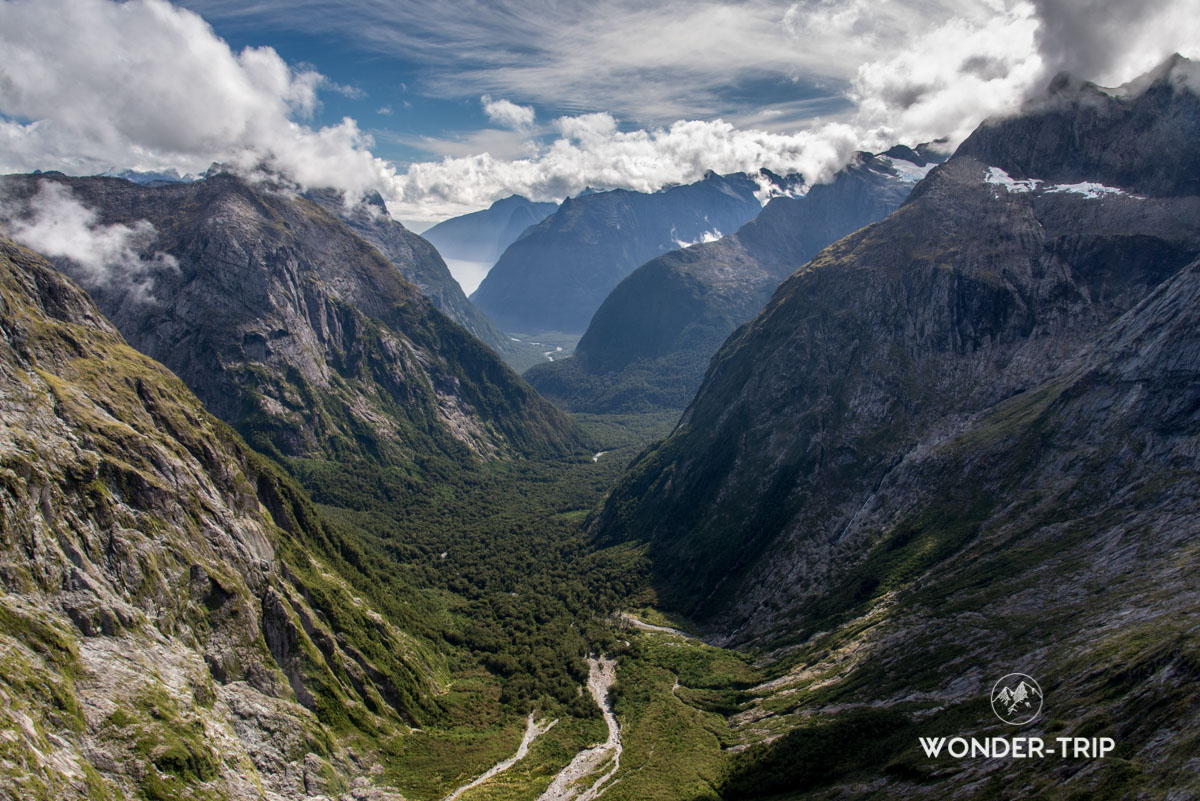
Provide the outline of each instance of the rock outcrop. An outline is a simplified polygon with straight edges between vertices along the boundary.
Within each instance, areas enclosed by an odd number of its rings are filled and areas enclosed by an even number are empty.
[[[382,199],[377,195],[347,208],[342,194],[329,191],[310,191],[306,196],[337,217],[358,235],[372,245],[430,300],[437,309],[504,357],[512,350],[512,343],[466,296],[439,253],[430,241],[409,231],[399,222],[391,218]]]

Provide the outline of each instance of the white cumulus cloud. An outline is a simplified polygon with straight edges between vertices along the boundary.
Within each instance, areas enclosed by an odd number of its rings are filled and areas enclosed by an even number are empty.
[[[814,131],[785,134],[739,129],[726,121],[681,121],[665,128],[621,132],[612,116],[603,113],[560,118],[553,125],[562,135],[532,157],[502,160],[485,153],[410,165],[406,172],[396,177],[391,203],[396,216],[419,216],[420,212],[446,215],[460,209],[478,208],[513,192],[534,199],[563,198],[589,186],[600,189],[621,187],[654,192],[666,186],[697,181],[710,169],[719,173],[754,172],[763,166],[778,173],[801,172],[811,183],[826,180],[851,157],[858,143],[858,133],[845,124],[828,124]]]
[[[0,170],[13,171],[41,168],[80,174],[102,171],[114,166],[150,170],[176,168],[195,173],[216,159],[248,170],[259,166],[285,173],[304,185],[329,185],[359,192],[385,183],[392,171],[371,153],[372,140],[349,118],[334,126],[314,128],[307,124],[318,102],[318,91],[325,86],[344,93],[357,91],[332,84],[315,71],[290,68],[271,48],[248,48],[235,54],[198,15],[160,0],[5,0],[0,9]]]
[[[517,105],[506,99],[494,99],[489,95],[485,94],[481,98],[483,109],[487,117],[494,123],[509,128],[518,129],[529,128],[533,124],[535,117],[535,110],[531,107]]]

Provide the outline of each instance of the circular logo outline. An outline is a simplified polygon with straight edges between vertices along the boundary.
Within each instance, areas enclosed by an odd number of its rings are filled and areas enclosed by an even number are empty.
[[[994,713],[1002,722],[1008,725],[1019,726],[1027,725],[1037,719],[1042,710],[1044,698],[1043,692],[1037,681],[1027,674],[1013,672],[1007,674],[996,681],[991,690],[990,697],[991,706]],[[1005,682],[1014,676],[1031,683],[1033,687],[1037,692],[1037,707],[1030,716],[1012,720],[996,707],[997,690]]]

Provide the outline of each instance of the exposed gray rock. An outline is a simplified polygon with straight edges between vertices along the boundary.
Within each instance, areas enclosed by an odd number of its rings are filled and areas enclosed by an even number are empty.
[[[417,697],[436,692],[431,669],[409,639],[382,626],[374,632],[398,661],[376,670],[357,651],[352,637],[342,645],[317,622],[326,616],[312,596],[328,599],[347,591],[334,566],[313,549],[304,558],[321,570],[303,579],[281,554],[302,538],[331,536],[286,481],[209,413],[176,377],[126,344],[85,295],[52,266],[29,251],[0,239],[0,547],[0,795],[15,798],[217,797],[235,799],[294,799],[346,785],[376,758],[370,754],[353,759],[321,719],[334,704],[370,717],[380,732],[401,732],[425,710],[403,703],[368,713],[369,698],[395,698],[394,682],[411,682]],[[363,615],[376,614],[359,598]]]

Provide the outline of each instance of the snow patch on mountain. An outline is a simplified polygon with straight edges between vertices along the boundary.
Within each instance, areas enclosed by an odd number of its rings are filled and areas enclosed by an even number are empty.
[[[1026,193],[1034,191],[1044,182],[1040,179],[1014,179],[1004,170],[994,166],[988,168],[984,178],[985,183],[1002,186],[1011,194]]]
[[[931,162],[921,167],[911,162],[885,155],[876,157],[892,168],[904,182],[914,184],[925,178],[932,169],[937,166],[937,162]]]
[[[1098,199],[1102,197],[1118,195],[1139,199],[1145,199],[1141,196],[1133,195],[1121,189],[1107,186],[1093,182],[1081,182],[1073,184],[1056,185],[1046,189],[1045,193],[1064,193],[1077,194],[1089,199]]]

